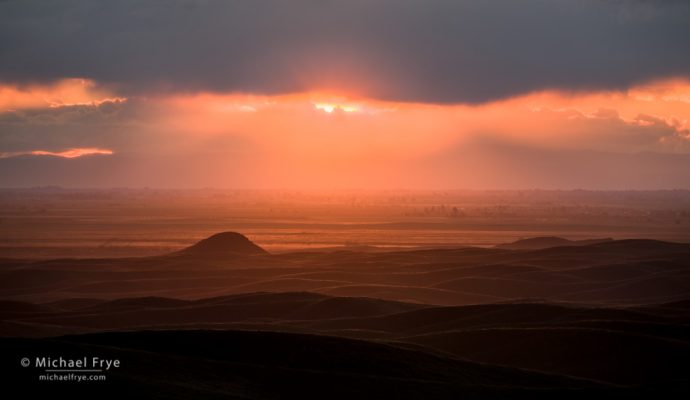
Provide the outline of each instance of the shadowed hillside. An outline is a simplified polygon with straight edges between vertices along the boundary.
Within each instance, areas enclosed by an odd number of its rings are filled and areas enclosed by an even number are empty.
[[[520,240],[510,243],[501,244],[496,246],[498,248],[512,250],[534,250],[552,247],[573,246],[583,246],[611,241],[614,239],[609,238],[597,239],[581,240],[575,241],[553,236],[549,237],[538,237]]]
[[[9,385],[23,388],[24,394],[39,395],[68,393],[81,399],[97,393],[99,398],[120,398],[132,393],[148,397],[181,399],[192,398],[334,398],[343,399],[360,398],[441,399],[465,397],[496,399],[508,396],[547,398],[556,395],[560,398],[574,398],[585,393],[603,393],[616,391],[612,386],[561,376],[481,364],[388,344],[331,337],[267,332],[219,331],[176,331],[160,332],[142,331],[62,337],[47,341],[24,339],[1,339],[0,344],[3,354],[2,373],[11,373],[16,377]],[[96,384],[84,383],[76,393],[73,386],[36,383],[36,368],[23,368],[6,361],[44,353],[59,354],[68,357],[86,353],[121,360],[123,367],[108,372],[108,381]]]
[[[490,248],[431,249],[381,252],[333,251],[268,254],[239,234],[223,233],[204,240],[182,252],[158,257],[119,259],[67,259],[31,262],[7,260],[0,262],[0,299],[38,303],[77,298],[109,299],[152,296],[185,299],[195,299],[261,291],[275,292],[306,291],[336,296],[367,297],[398,301],[442,305],[460,305],[506,301],[518,298],[538,298],[555,301],[589,302],[595,304],[641,304],[669,302],[686,298],[690,290],[690,245],[646,240],[610,241],[580,246],[563,246],[532,250],[513,250]]]
[[[457,248],[363,252],[350,249],[269,254],[239,234],[223,233],[202,241],[182,252],[150,258],[30,261],[5,260],[0,267],[0,343],[11,355],[43,348],[63,352],[95,351],[122,355],[133,367],[113,374],[114,381],[169,398],[229,396],[249,398],[302,397],[350,398],[364,390],[362,397],[430,398],[579,397],[584,393],[653,394],[687,391],[690,387],[685,367],[690,361],[690,245],[646,240],[609,241],[533,249]],[[267,379],[277,379],[274,389],[267,389]]]
[[[154,297],[114,300],[103,300],[76,308],[61,308],[61,302],[38,305],[27,303],[1,303],[3,308],[15,307],[13,312],[5,312],[0,323],[0,335],[12,337],[49,337],[68,334],[121,330],[187,330],[194,329],[276,331],[363,339],[394,344],[422,345],[414,350],[432,354],[445,354],[479,362],[578,377],[622,385],[651,385],[669,381],[679,382],[685,379],[684,363],[690,359],[690,310],[685,302],[641,307],[609,308],[563,304],[519,302],[452,307],[442,307],[386,301],[376,299],[335,297],[302,292],[298,293],[255,293],[188,301]]]

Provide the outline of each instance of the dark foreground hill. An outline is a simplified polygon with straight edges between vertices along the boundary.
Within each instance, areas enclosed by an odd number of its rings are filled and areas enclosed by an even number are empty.
[[[71,398],[85,398],[93,394],[101,398],[129,397],[186,399],[191,398],[236,398],[259,399],[286,398],[371,398],[426,399],[527,397],[532,398],[574,398],[593,393],[613,393],[616,389],[612,386],[560,376],[481,364],[388,344],[332,337],[282,333],[230,331],[143,331],[62,337],[51,340],[19,339],[1,339],[0,346],[3,356],[1,373],[15,377],[3,389],[8,390],[19,387],[24,396],[69,394]],[[33,358],[45,355],[79,358],[86,354],[102,358],[120,360],[121,367],[102,372],[108,379],[104,382],[40,382],[37,377],[45,368],[21,367],[18,361],[23,357]]]
[[[10,304],[1,304],[5,310],[0,323],[0,335],[8,337],[53,337],[66,334],[123,330],[155,330],[168,332],[199,329],[264,331],[308,334],[305,338],[330,337],[354,338],[399,346],[412,346],[415,351],[432,355],[443,355],[472,361],[598,381],[627,387],[665,385],[677,387],[689,384],[686,366],[690,361],[690,305],[686,302],[639,307],[611,308],[537,302],[517,302],[454,307],[443,307],[395,302],[366,298],[341,298],[303,292],[299,293],[254,293],[189,301],[153,297],[94,302],[74,307],[75,302],[61,302],[39,305],[13,303],[14,312],[6,311]],[[153,343],[146,349],[154,350],[158,344]],[[310,352],[308,344],[302,351]]]

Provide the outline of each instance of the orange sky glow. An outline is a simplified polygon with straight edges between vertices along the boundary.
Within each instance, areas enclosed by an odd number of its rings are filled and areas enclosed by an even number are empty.
[[[119,142],[101,143],[95,140],[52,147],[47,146],[2,153],[3,158],[24,155],[76,158],[86,155],[110,155],[116,153],[139,153],[148,156],[182,157],[186,154],[214,154],[224,160],[245,160],[244,169],[254,171],[276,185],[293,186],[318,186],[325,182],[341,182],[345,185],[379,185],[389,178],[375,179],[371,176],[396,176],[400,170],[421,160],[431,159],[468,143],[485,140],[544,149],[583,149],[621,153],[647,152],[690,153],[690,81],[664,80],[637,86],[625,91],[560,92],[542,91],[477,105],[394,102],[324,91],[273,95],[226,93],[159,94],[128,99],[102,88],[91,80],[68,79],[46,86],[0,86],[0,109],[6,113],[45,109],[54,110],[87,107],[97,108],[105,103],[145,105],[144,112],[134,121],[124,121],[122,131],[134,139]],[[189,171],[203,170],[206,157],[189,164]],[[229,161],[219,161],[213,168],[223,170],[229,168]],[[89,131],[100,127],[86,126],[84,138],[88,138]]]
[[[254,140],[271,142],[280,147],[302,148],[310,153],[321,145],[330,147],[327,156],[350,150],[357,153],[396,153],[402,156],[412,153],[430,151],[471,138],[476,135],[494,135],[539,146],[580,147],[591,144],[595,147],[626,152],[652,149],[625,145],[626,137],[621,137],[620,143],[597,143],[604,133],[584,126],[587,122],[606,122],[633,127],[666,127],[673,136],[658,138],[655,150],[686,152],[690,133],[690,81],[671,80],[642,85],[623,92],[591,92],[569,93],[545,91],[479,105],[432,104],[389,102],[372,99],[341,96],[317,92],[272,96],[205,93],[154,99],[165,104],[171,111],[165,118],[165,124],[200,135],[234,134],[247,135]]]

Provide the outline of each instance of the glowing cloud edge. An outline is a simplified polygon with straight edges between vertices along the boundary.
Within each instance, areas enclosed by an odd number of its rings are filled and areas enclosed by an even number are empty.
[[[109,149],[93,148],[72,148],[62,151],[54,151],[38,150],[14,152],[0,152],[0,159],[23,156],[48,156],[71,159],[91,155],[114,155],[113,151]]]

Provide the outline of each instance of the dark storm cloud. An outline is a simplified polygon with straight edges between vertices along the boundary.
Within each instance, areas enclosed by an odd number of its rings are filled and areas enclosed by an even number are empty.
[[[0,82],[48,81],[65,77],[88,77],[113,86],[126,95],[156,91],[235,91],[277,93],[325,87],[353,89],[379,98],[439,102],[481,102],[546,88],[570,90],[617,89],[655,78],[690,75],[690,4],[682,1],[564,0],[473,0],[225,1],[216,0],[114,1],[78,0],[52,1],[20,0],[0,2]]]
[[[57,107],[0,111],[0,152],[23,152],[37,150],[53,150],[57,151],[75,147],[102,147],[118,149],[131,149],[149,145],[154,140],[162,141],[160,137],[154,137],[148,124],[149,120],[157,116],[160,110],[155,106],[143,101],[133,100],[122,101],[118,100],[88,105],[73,105]]]

